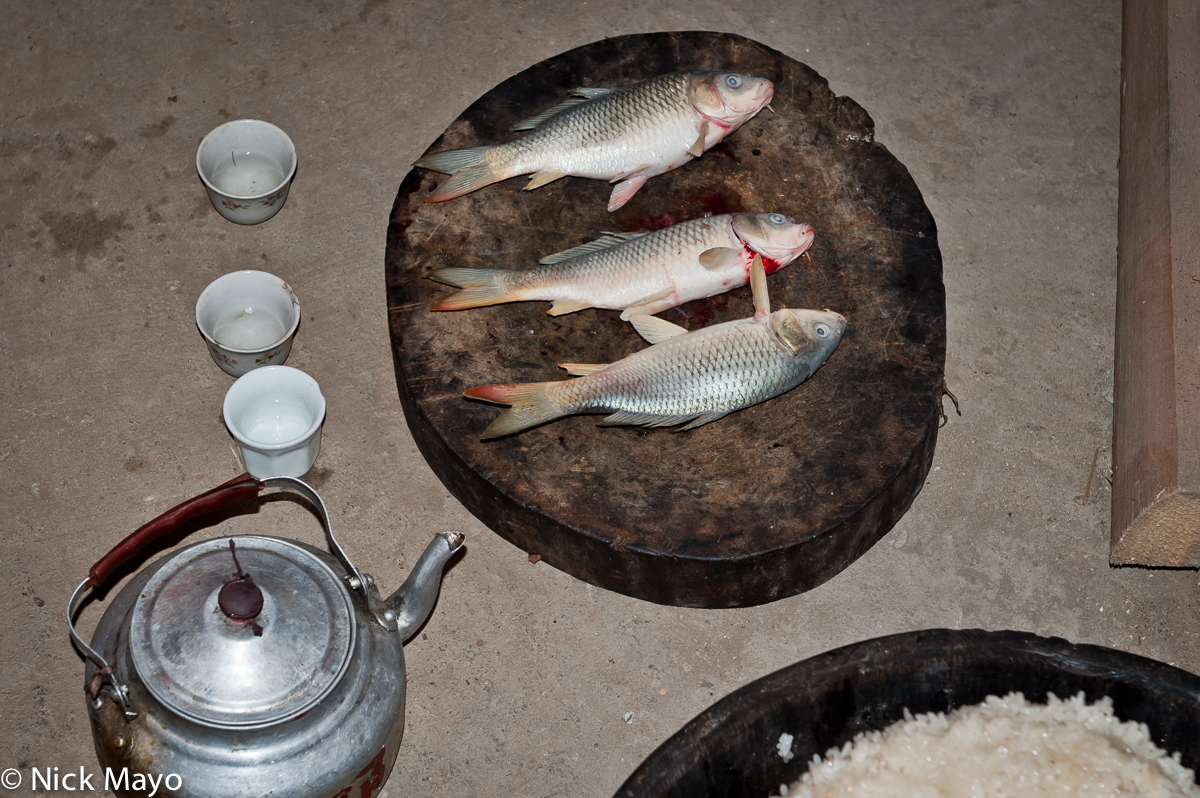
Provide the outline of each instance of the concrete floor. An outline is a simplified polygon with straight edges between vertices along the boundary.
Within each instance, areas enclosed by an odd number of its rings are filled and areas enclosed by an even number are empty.
[[[138,524],[242,470],[219,414],[230,379],[211,363],[193,323],[195,297],[218,274],[260,267],[288,279],[300,296],[305,316],[290,362],[318,379],[330,404],[323,450],[314,475],[344,546],[386,589],[398,585],[434,531],[465,530],[470,551],[448,576],[434,618],[406,650],[410,677],[406,737],[385,795],[609,796],[649,752],[710,703],[759,676],[827,649],[879,635],[928,627],[1019,629],[1128,650],[1200,672],[1196,574],[1107,566],[1119,100],[1120,4],[1116,2],[793,0],[606,2],[257,2],[142,0],[116,4],[15,0],[0,7],[0,345],[4,409],[0,419],[0,599],[5,617],[0,645],[0,768],[18,767],[29,782],[28,768],[96,769],[81,684],[84,665],[67,640],[62,610],[93,561]],[[942,430],[929,481],[900,525],[851,568],[812,592],[751,610],[707,611],[654,606],[593,587],[539,564],[492,533],[450,497],[415,450],[398,402],[386,323],[383,260],[388,211],[407,167],[468,104],[505,77],[550,56],[605,36],[673,28],[739,32],[805,62],[872,113],[879,139],[910,169],[938,223],[948,297],[948,381],[964,411]],[[224,120],[252,116],[271,120],[290,133],[300,153],[299,173],[283,212],[261,227],[237,227],[215,214],[194,171],[195,148],[205,133]],[[209,531],[266,532],[318,542],[319,528],[291,503],[273,503]],[[1087,506],[1081,506],[1096,446],[1101,450]],[[93,604],[81,617],[89,634],[103,608]]]

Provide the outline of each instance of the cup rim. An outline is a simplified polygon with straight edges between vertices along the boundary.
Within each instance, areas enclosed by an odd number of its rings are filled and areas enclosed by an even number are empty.
[[[250,371],[238,378],[226,393],[222,406],[223,418],[226,427],[236,440],[241,444],[262,452],[275,452],[296,447],[310,441],[320,429],[325,419],[327,404],[316,380],[306,373],[296,368],[282,365],[260,367]],[[247,384],[242,380],[262,380],[275,371],[292,374],[303,383],[307,381],[315,389],[319,410],[313,423],[301,434],[286,441],[275,443],[262,442],[246,437],[230,421],[230,400],[235,391],[245,391]]]
[[[206,342],[225,351],[241,355],[247,355],[267,352],[283,344],[293,337],[298,329],[301,318],[301,309],[298,298],[288,282],[282,278],[269,272],[258,270],[246,269],[226,273],[217,277],[206,286],[197,299],[195,310],[195,320],[197,328]],[[246,274],[264,275],[278,281],[291,298],[293,306],[296,310],[295,319],[283,336],[269,345],[257,348],[243,349],[232,347],[219,342],[205,330],[200,318],[200,305],[204,298],[217,283],[233,276]]]
[[[286,187],[292,180],[297,168],[298,159],[294,143],[288,134],[280,128],[272,123],[262,120],[250,118],[243,118],[222,123],[205,135],[197,149],[196,156],[196,166],[197,172],[205,186],[212,191],[223,197],[247,201],[264,199]],[[265,126],[273,129],[279,133],[287,143],[291,158],[291,166],[285,177],[280,183],[269,190],[251,195],[242,195],[230,193],[215,186],[208,178],[201,164],[201,155],[207,142],[223,129],[248,123]]]

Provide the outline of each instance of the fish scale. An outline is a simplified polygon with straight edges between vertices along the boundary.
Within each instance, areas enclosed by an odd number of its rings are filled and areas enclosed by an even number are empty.
[[[687,148],[696,140],[700,121],[687,97],[688,76],[684,73],[671,73],[634,86],[620,89],[583,105],[575,111],[561,114],[514,142],[494,147],[488,152],[488,162],[493,171],[517,174],[541,171],[552,171],[603,179],[617,179],[655,162],[658,153]]]
[[[641,414],[672,417],[728,412],[758,403],[795,387],[807,378],[811,369],[807,362],[799,362],[777,341],[768,326],[746,319],[701,329],[638,352],[589,377],[555,383],[547,390],[547,398],[563,416],[583,412],[614,412],[620,410]]]
[[[607,234],[601,239],[543,258],[538,267],[522,270],[475,269],[452,267],[431,271],[426,277],[463,289],[434,303],[432,310],[461,310],[504,302],[546,300],[554,302],[549,314],[559,315],[591,307],[621,310],[624,320],[636,314],[654,314],[689,301],[715,295],[746,284],[752,254],[761,253],[771,272],[789,264],[810,247],[814,234],[811,226],[778,213],[742,214],[702,217],[646,234]]]
[[[574,96],[543,113],[519,123],[514,129],[533,131],[513,142],[433,153],[422,157],[415,165],[451,175],[422,200],[432,202],[446,201],[520,174],[534,174],[525,190],[535,189],[570,174],[616,182],[607,207],[613,212],[631,199],[649,178],[677,168],[714,146],[769,104],[775,90],[770,80],[731,73],[693,72],[668,74],[626,87],[611,89],[577,89]]]
[[[562,291],[564,295],[583,295],[600,298],[604,307],[623,308],[662,288],[664,278],[670,282],[672,274],[672,255],[679,257],[689,254],[694,261],[703,251],[713,247],[741,247],[742,243],[734,233],[728,215],[691,220],[632,240],[625,244],[559,263],[528,270],[508,272],[506,276],[507,285],[513,293]],[[651,261],[662,264],[647,281],[631,281],[623,278],[634,265]]]
[[[482,385],[464,391],[464,397],[510,406],[482,434],[484,440],[511,435],[568,415],[583,413],[609,413],[600,425],[631,425],[654,427],[682,425],[681,430],[693,429],[791,390],[809,378],[836,349],[846,328],[846,319],[833,311],[783,309],[770,313],[763,260],[755,255],[750,271],[756,313],[751,317],[690,331],[654,316],[634,315],[632,325],[653,345],[611,364],[559,364],[579,379],[554,382]]]

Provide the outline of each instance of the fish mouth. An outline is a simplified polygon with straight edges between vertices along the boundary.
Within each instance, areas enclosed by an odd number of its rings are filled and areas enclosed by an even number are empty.
[[[774,86],[773,82],[765,79],[764,83],[756,94],[755,101],[760,103],[761,106],[769,105],[773,99],[774,90]]]
[[[739,240],[753,251],[785,265],[790,263],[810,249],[815,240],[815,230],[810,224],[803,224],[799,226],[794,235],[784,240],[789,243],[782,243],[777,240],[774,244],[767,238],[765,229],[763,233],[764,242],[753,244],[734,231]]]

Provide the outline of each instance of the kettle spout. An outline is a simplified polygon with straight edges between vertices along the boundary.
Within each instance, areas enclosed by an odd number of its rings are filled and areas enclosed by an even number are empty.
[[[406,641],[427,619],[437,598],[441,582],[443,568],[452,555],[462,547],[465,537],[463,533],[455,531],[439,532],[430,543],[401,587],[385,600],[396,615],[397,631],[402,641]]]

